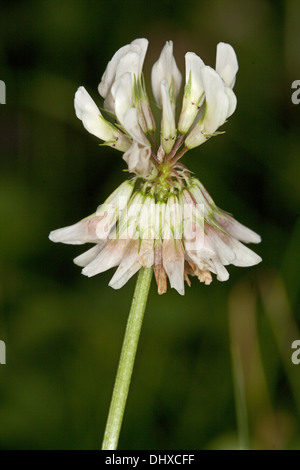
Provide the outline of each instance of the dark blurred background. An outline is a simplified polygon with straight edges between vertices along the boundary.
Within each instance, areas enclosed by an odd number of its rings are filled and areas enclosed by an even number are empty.
[[[204,184],[220,207],[233,213],[238,220],[262,235],[262,243],[252,248],[263,257],[263,263],[252,268],[229,267],[230,279],[225,283],[214,281],[208,288],[194,280],[183,298],[170,288],[166,295],[158,296],[153,282],[145,316],[132,383],[119,444],[119,449],[235,449],[241,445],[255,449],[300,449],[300,365],[291,364],[291,342],[299,338],[299,249],[300,148],[299,127],[300,107],[291,102],[292,82],[300,79],[300,2],[296,0],[131,1],[35,0],[19,2],[10,0],[0,6],[0,79],[6,83],[6,104],[0,106],[0,218],[1,222],[0,339],[6,342],[7,365],[0,365],[0,446],[4,449],[98,449],[101,443],[135,278],[118,292],[107,286],[113,271],[87,279],[71,261],[84,248],[52,244],[47,237],[51,230],[73,223],[90,214],[126,178],[125,165],[119,152],[98,146],[98,140],[86,132],[74,113],[73,98],[77,87],[83,84],[101,107],[102,102],[97,92],[97,86],[108,61],[117,49],[136,38],[145,36],[150,41],[144,71],[147,78],[166,40],[173,40],[175,57],[184,76],[184,52],[195,51],[209,65],[214,66],[216,45],[219,41],[230,42],[236,50],[240,67],[235,88],[238,101],[237,109],[224,128],[227,133],[186,154],[184,161]]]

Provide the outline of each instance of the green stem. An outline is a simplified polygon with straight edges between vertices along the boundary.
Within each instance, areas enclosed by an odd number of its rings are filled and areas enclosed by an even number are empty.
[[[102,450],[116,450],[117,446],[130,384],[142,323],[148,295],[151,282],[153,269],[151,268],[141,268],[139,272],[131,307],[127,323],[119,364],[110,406],[102,447]]]

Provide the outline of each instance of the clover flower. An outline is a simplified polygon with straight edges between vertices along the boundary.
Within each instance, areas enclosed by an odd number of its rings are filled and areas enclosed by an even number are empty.
[[[161,109],[161,123],[157,131],[145,85],[142,69],[148,43],[147,39],[137,39],[118,50],[108,64],[97,89],[104,100],[105,118],[85,89],[80,86],[75,95],[75,111],[85,128],[107,145],[123,152],[123,158],[133,176],[121,184],[92,215],[71,226],[52,231],[49,236],[52,241],[73,244],[94,243],[93,247],[74,259],[75,264],[83,267],[82,273],[90,277],[117,266],[109,285],[116,289],[121,288],[140,268],[153,266],[159,294],[166,293],[168,278],[171,286],[184,295],[184,282],[190,285],[189,276],[195,276],[206,285],[212,283],[212,273],[222,282],[230,277],[225,265],[251,266],[260,262],[261,258],[242,243],[260,243],[260,236],[234,219],[231,215],[218,208],[202,184],[179,160],[190,149],[201,145],[211,137],[220,134],[218,130],[235,111],[237,102],[233,89],[238,68],[237,59],[233,48],[228,44],[218,43],[215,69],[208,66],[194,53],[188,52],[185,57],[186,69],[182,103],[178,119],[176,121],[176,105],[181,85],[182,77],[174,59],[172,41],[167,42],[152,69],[151,80],[153,96],[157,106]],[[158,143],[155,135],[161,135]]]

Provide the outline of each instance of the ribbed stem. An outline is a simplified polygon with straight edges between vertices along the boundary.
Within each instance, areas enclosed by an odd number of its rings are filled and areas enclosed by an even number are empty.
[[[151,268],[141,268],[139,272],[131,307],[127,323],[121,354],[111,401],[105,432],[101,450],[116,450],[118,442],[126,403],[139,339],[143,318],[151,282],[153,269]]]

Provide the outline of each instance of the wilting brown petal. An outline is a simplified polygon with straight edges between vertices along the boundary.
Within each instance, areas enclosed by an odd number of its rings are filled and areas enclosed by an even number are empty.
[[[164,268],[162,262],[162,247],[160,242],[159,242],[155,245],[154,252],[154,272],[157,284],[158,290],[158,294],[162,294],[166,293],[167,289],[167,276]]]

